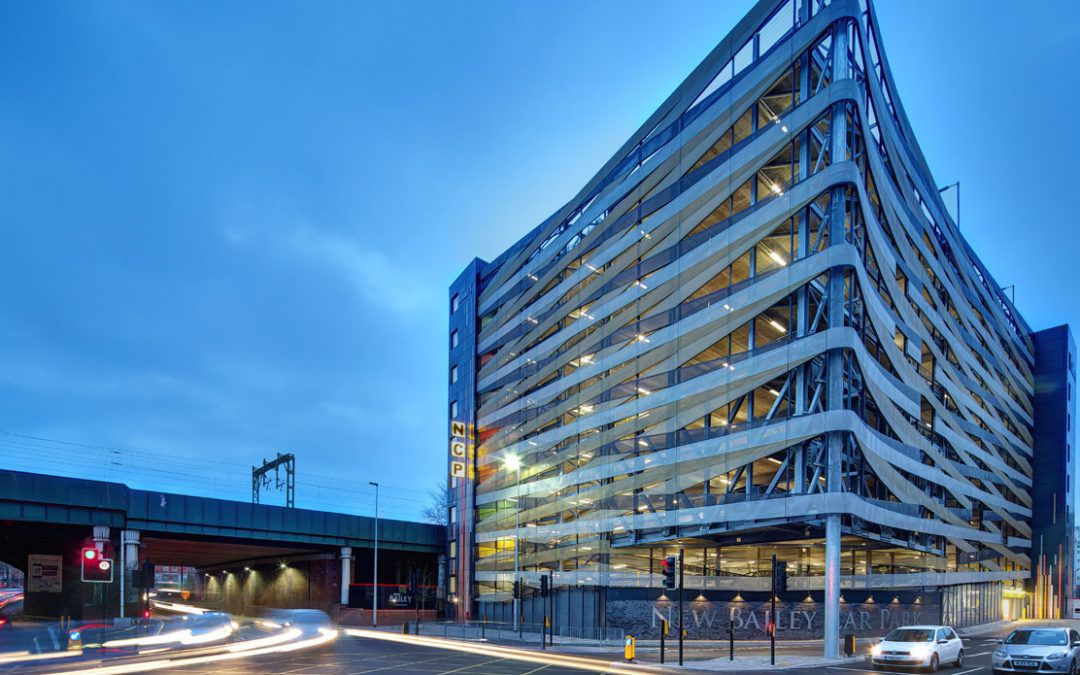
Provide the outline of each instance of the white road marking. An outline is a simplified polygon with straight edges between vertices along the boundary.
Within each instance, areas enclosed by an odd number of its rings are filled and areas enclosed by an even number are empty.
[[[978,671],[983,670],[983,667],[978,667],[980,668],[975,668],[963,671],[958,672],[952,675],[964,675],[968,673],[972,673]]]

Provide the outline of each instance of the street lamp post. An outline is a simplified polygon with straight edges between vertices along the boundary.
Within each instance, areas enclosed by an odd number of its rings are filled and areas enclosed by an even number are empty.
[[[379,525],[378,508],[379,482],[369,482],[369,485],[374,486],[375,490],[375,512],[374,535],[374,547],[372,609],[373,607],[372,622],[372,628],[377,627],[378,584],[378,529]]]
[[[506,465],[508,469],[516,472],[515,532],[514,553],[514,587],[518,589],[513,599],[513,629],[517,631],[519,627],[520,605],[520,597],[523,593],[523,585],[519,584],[519,569],[520,527],[521,493],[520,478],[521,462],[519,456],[511,454],[506,457]]]

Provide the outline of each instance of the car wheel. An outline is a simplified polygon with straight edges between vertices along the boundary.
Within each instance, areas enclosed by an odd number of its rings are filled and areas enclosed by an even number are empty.
[[[957,657],[953,665],[958,668],[963,666],[964,658],[964,652],[962,648],[958,653]]]
[[[936,672],[939,667],[939,658],[937,653],[932,654],[928,668],[928,672]]]
[[[1077,675],[1077,663],[1074,657],[1073,661],[1071,661],[1070,665],[1070,669],[1069,671],[1070,675]]]

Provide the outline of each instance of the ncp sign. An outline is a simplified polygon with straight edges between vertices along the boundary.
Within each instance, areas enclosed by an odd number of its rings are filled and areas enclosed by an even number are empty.
[[[450,476],[453,478],[467,478],[467,452],[466,447],[467,429],[465,423],[457,421],[451,421],[450,458]]]

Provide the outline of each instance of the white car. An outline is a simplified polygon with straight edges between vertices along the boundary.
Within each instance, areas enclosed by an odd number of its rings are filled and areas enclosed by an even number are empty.
[[[935,672],[941,664],[961,666],[964,660],[964,649],[963,642],[951,627],[934,625],[902,626],[893,630],[871,649],[871,663],[876,670],[888,667],[907,667],[924,668]]]

